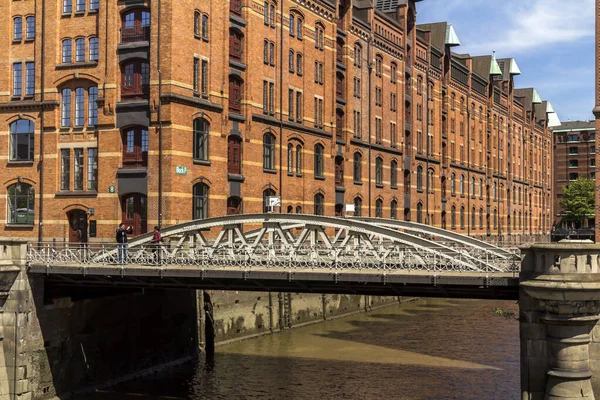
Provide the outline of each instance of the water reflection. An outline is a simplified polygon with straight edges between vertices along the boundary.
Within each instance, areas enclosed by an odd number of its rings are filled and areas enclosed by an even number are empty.
[[[392,307],[301,328],[217,348],[214,360],[208,361],[201,356],[196,361],[163,374],[129,383],[85,398],[102,399],[250,399],[396,399],[401,400],[438,399],[519,399],[519,346],[517,321],[495,317],[491,309],[499,307],[517,311],[514,302],[429,299],[418,303]]]

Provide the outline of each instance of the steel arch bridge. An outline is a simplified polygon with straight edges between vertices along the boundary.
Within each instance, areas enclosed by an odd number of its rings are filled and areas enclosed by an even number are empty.
[[[345,218],[298,214],[246,214],[190,221],[164,228],[161,235],[170,242],[156,247],[151,244],[152,232],[130,239],[126,259],[115,244],[93,244],[77,247],[47,243],[30,243],[27,259],[30,273],[44,273],[59,284],[143,286],[147,284],[171,287],[192,287],[250,290],[312,291],[357,292],[361,284],[363,292],[400,294],[409,286],[472,288],[510,287],[511,294],[496,297],[515,297],[520,257],[517,251],[498,247],[473,238],[430,226],[410,222],[375,218]]]

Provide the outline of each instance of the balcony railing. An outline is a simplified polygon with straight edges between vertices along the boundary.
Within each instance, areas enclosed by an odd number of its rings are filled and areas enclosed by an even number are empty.
[[[143,41],[149,41],[150,35],[150,26],[136,26],[132,27],[121,27],[121,43],[131,43]]]

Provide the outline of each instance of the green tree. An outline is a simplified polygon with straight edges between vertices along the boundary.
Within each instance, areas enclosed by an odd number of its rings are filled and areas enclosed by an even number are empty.
[[[594,215],[595,207],[595,183],[593,180],[585,178],[579,178],[565,186],[563,192],[564,194],[560,204],[565,214],[564,219],[566,221],[583,221],[588,219]]]

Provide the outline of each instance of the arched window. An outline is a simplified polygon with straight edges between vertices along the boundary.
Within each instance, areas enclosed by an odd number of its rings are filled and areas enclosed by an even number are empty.
[[[209,188],[206,184],[202,183],[198,183],[193,186],[193,219],[204,219],[208,218],[208,208]]]
[[[451,208],[451,227],[452,229],[456,229],[456,207],[453,205]]]
[[[11,145],[10,158],[11,161],[33,161],[34,153],[34,124],[31,120],[20,119],[10,124],[10,147]]]
[[[362,176],[362,165],[361,167],[362,159],[362,155],[358,152],[354,153],[353,178],[354,182],[357,183],[361,182]]]
[[[315,177],[320,177],[320,178],[324,177],[324,167],[323,163],[324,163],[323,157],[324,153],[324,146],[318,143],[314,147],[314,173]]]
[[[242,200],[240,197],[236,196],[231,196],[227,198],[226,208],[227,207],[226,211],[227,215],[237,215],[242,213]]]
[[[89,40],[89,61],[98,61],[99,47],[98,37],[90,37]]]
[[[148,41],[150,36],[150,12],[142,9],[135,9],[125,13],[122,17],[121,34],[121,43],[127,43],[143,41]]]
[[[150,69],[149,63],[139,60],[135,60],[123,64],[121,68],[121,100],[132,100],[147,99],[149,95]]]
[[[461,206],[460,213],[460,228],[463,229],[465,228],[465,210],[464,206]]]
[[[139,235],[147,232],[147,213],[148,209],[147,196],[140,193],[130,193],[122,198],[121,204],[122,212],[122,217],[121,221],[127,226],[131,226],[133,230],[133,235]]]
[[[423,170],[422,166],[418,165],[417,170],[416,175],[417,173],[416,180],[416,187],[418,191],[422,191],[423,189]]]
[[[27,17],[26,18],[26,39],[33,39],[35,36],[35,17],[33,16],[29,16]]]
[[[460,184],[459,188],[460,194],[462,197],[464,194],[464,176],[465,175],[461,174],[460,179]]]
[[[428,172],[428,192],[430,193],[434,193],[434,171],[433,169],[429,169]]]
[[[241,159],[242,143],[242,139],[238,136],[231,135],[228,139],[228,173],[236,175],[241,175],[241,165],[242,161]]]
[[[202,39],[204,40],[208,40],[209,38],[209,18],[207,14],[203,14],[202,17]]]
[[[498,210],[494,209],[493,214],[493,225],[494,229],[497,229],[497,211]]]
[[[296,175],[301,176],[302,174],[303,159],[302,152],[302,146],[298,144],[296,147]]]
[[[483,229],[484,221],[484,215],[483,208],[480,208],[479,213],[479,228],[482,229]]]
[[[383,216],[383,203],[382,199],[377,199],[375,205],[375,217],[378,218],[382,218]]]
[[[290,144],[288,144],[288,154],[287,152],[288,160],[288,175],[292,175],[293,173],[293,146],[290,142]]]
[[[362,48],[360,44],[358,43],[356,43],[354,47],[354,65],[360,68],[362,65]]]
[[[295,18],[294,14],[290,13],[289,16],[289,34],[290,36],[294,36],[295,34]]]
[[[290,49],[289,52],[289,71],[290,73],[294,73],[295,69],[294,67],[295,59],[295,55],[294,51]]]
[[[19,182],[9,186],[7,192],[8,213],[7,214],[7,224],[15,224],[34,225],[34,214],[35,198],[34,187],[26,183]]]
[[[419,223],[423,223],[423,206],[421,202],[418,202],[416,208],[416,222]]]
[[[85,39],[83,38],[76,38],[75,41],[75,61],[78,62],[84,62],[85,60]]]
[[[391,62],[390,67],[390,79],[392,83],[396,83],[397,64],[395,62]]]
[[[382,158],[378,157],[376,159],[376,184],[378,185],[382,185],[383,183],[383,162]]]
[[[71,124],[71,89],[67,88],[62,89],[61,110],[61,127],[69,127]]]
[[[398,183],[397,174],[397,162],[396,160],[392,160],[390,164],[390,184],[392,188],[396,188]]]
[[[324,195],[320,193],[318,193],[314,195],[314,214],[317,215],[324,215]]]
[[[479,182],[479,189],[478,187],[479,197],[480,199],[483,198],[483,181],[480,177]]]
[[[390,206],[390,218],[393,219],[397,219],[397,210],[398,204],[397,200],[392,200]]]
[[[64,39],[62,42],[62,63],[71,63],[72,61],[72,40],[70,39]]]
[[[270,133],[265,133],[263,136],[263,168],[269,170],[275,170],[275,136]]]
[[[270,188],[263,190],[263,213],[273,212],[274,211],[270,206],[269,208],[268,198],[271,197],[275,197],[276,195],[275,191],[271,188]]]
[[[324,47],[324,26],[319,23],[318,22],[315,26],[315,48],[319,49],[319,50],[323,51]]]
[[[204,161],[208,161],[209,152],[208,154],[209,136],[210,124],[204,119],[200,118],[196,118],[193,122],[193,135],[194,139],[193,148],[193,156],[194,160]]]
[[[13,21],[14,25],[13,36],[13,40],[21,40],[22,38],[22,17],[15,17]]]
[[[300,40],[302,40],[303,36],[303,20],[299,17],[297,17],[296,22],[296,30],[297,38]]]
[[[383,58],[380,54],[376,55],[376,76],[380,77],[382,76],[383,64]]]
[[[302,76],[303,74],[303,57],[301,53],[297,53],[296,58],[296,72],[298,76]]]
[[[74,125],[77,127],[82,127],[84,124],[85,96],[85,92],[83,88],[80,87],[75,89],[75,116]]]
[[[475,207],[472,207],[471,214],[471,228],[475,229],[474,228],[476,227],[476,212]]]
[[[130,127],[123,131],[122,137],[123,143],[123,167],[140,167],[147,166],[148,142],[148,130],[144,127]]]
[[[496,201],[497,199],[497,184],[495,181],[493,184],[493,200]]]
[[[241,112],[241,104],[243,93],[243,80],[235,75],[230,75],[229,80],[229,109],[236,112]]]
[[[196,38],[200,38],[201,32],[201,15],[199,11],[195,11],[194,16],[194,35]]]
[[[229,54],[231,59],[237,61],[241,61],[243,52],[243,36],[242,32],[236,29],[231,28],[229,31]]]
[[[355,197],[354,200],[354,216],[359,217],[361,216],[362,200],[360,197]]]
[[[456,176],[454,172],[451,175],[451,194],[454,195],[456,194]]]

